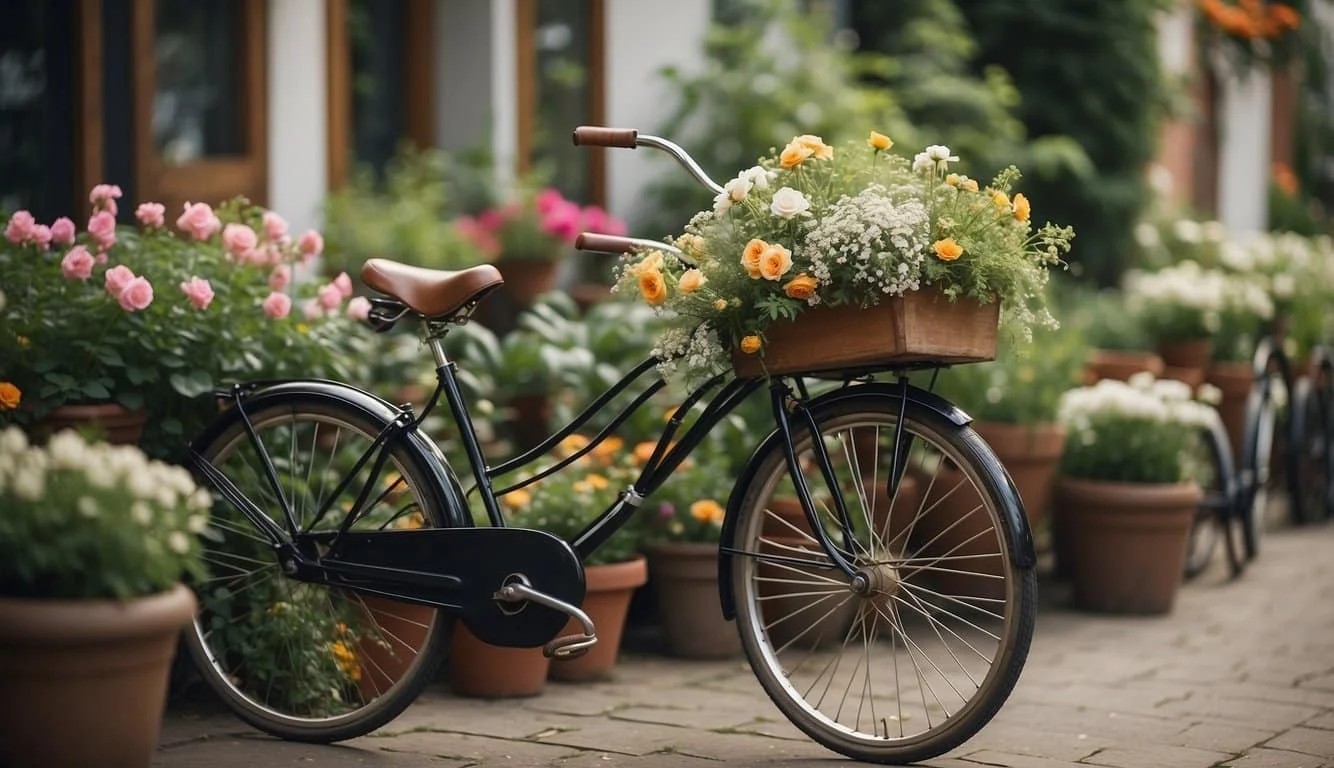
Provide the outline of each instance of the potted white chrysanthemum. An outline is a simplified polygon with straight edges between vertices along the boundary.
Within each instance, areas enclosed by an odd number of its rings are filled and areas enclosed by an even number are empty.
[[[1163,373],[1169,378],[1176,378],[1194,385],[1201,383],[1213,352],[1213,335],[1219,330],[1222,317],[1228,305],[1228,279],[1221,270],[1205,268],[1192,261],[1184,261],[1176,265],[1152,272],[1131,272],[1126,276],[1125,283],[1129,311],[1138,317],[1146,332],[1156,343],[1158,351],[1168,369]]]
[[[0,728],[0,765],[34,766],[148,765],[156,747],[169,670],[180,630],[193,619],[195,595],[180,583],[183,577],[202,573],[197,535],[208,525],[209,495],[198,489],[186,470],[149,460],[137,448],[87,443],[74,432],[58,432],[45,447],[32,446],[16,427],[0,432],[0,594]]]
[[[1109,379],[1065,393],[1057,413],[1068,434],[1056,491],[1056,550],[1074,580],[1075,602],[1089,609],[1129,613],[1165,613],[1171,609],[1184,566],[1187,539],[1201,492],[1190,471],[1202,429],[1218,417],[1211,407],[1195,400],[1190,386],[1175,380],[1155,380],[1151,374],[1136,374],[1129,383]]]

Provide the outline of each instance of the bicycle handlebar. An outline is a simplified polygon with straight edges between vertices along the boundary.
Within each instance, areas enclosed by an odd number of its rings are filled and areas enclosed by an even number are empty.
[[[578,126],[573,133],[573,143],[577,146],[595,146],[628,148],[633,149],[637,147],[638,130],[634,129],[623,129],[599,126]]]

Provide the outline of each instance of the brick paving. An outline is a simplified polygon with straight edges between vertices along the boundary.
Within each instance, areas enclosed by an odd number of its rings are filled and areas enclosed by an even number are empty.
[[[947,755],[923,764],[939,768],[1100,766],[1111,768],[1334,768],[1334,525],[1270,532],[1260,557],[1239,581],[1227,581],[1220,566],[1184,587],[1172,615],[1156,618],[1100,616],[1068,609],[1068,588],[1046,579],[1034,642],[1026,669],[1007,705],[976,737]],[[550,684],[542,696],[520,701],[494,702],[460,699],[436,684],[399,718],[374,734],[331,747],[286,743],[258,734],[213,705],[172,702],[154,765],[172,768],[350,768],[467,768],[471,766],[559,766],[565,768],[756,766],[833,766],[849,762],[811,742],[785,721],[759,688],[744,661],[687,662],[641,653],[626,654],[614,680],[595,684]]]

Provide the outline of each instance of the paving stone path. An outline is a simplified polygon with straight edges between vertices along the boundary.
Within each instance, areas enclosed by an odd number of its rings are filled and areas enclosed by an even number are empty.
[[[1103,766],[1113,768],[1334,768],[1334,525],[1269,532],[1260,557],[1239,581],[1228,581],[1218,568],[1183,588],[1174,612],[1166,618],[1109,617],[1071,611],[1064,586],[1047,580],[1030,659],[1013,695],[992,723],[959,749],[925,764],[942,768]],[[453,697],[443,685],[433,686],[405,713],[379,732],[332,747],[285,743],[258,734],[215,707],[175,703],[169,710],[154,766],[169,768],[346,768],[466,768],[470,766],[657,767],[719,765],[816,767],[852,764],[812,742],[785,721],[764,695],[743,660],[701,663],[627,654],[614,681],[588,685],[550,684],[543,696],[516,702],[486,702]]]

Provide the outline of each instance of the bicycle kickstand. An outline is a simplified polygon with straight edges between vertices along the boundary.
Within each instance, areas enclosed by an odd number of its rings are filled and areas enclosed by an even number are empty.
[[[558,637],[547,643],[543,648],[544,655],[550,658],[571,659],[581,657],[598,642],[594,623],[587,614],[577,607],[532,588],[526,577],[518,575],[516,580],[506,584],[494,593],[493,598],[500,601],[513,603],[528,600],[565,614],[578,621],[583,629],[583,633]]]

